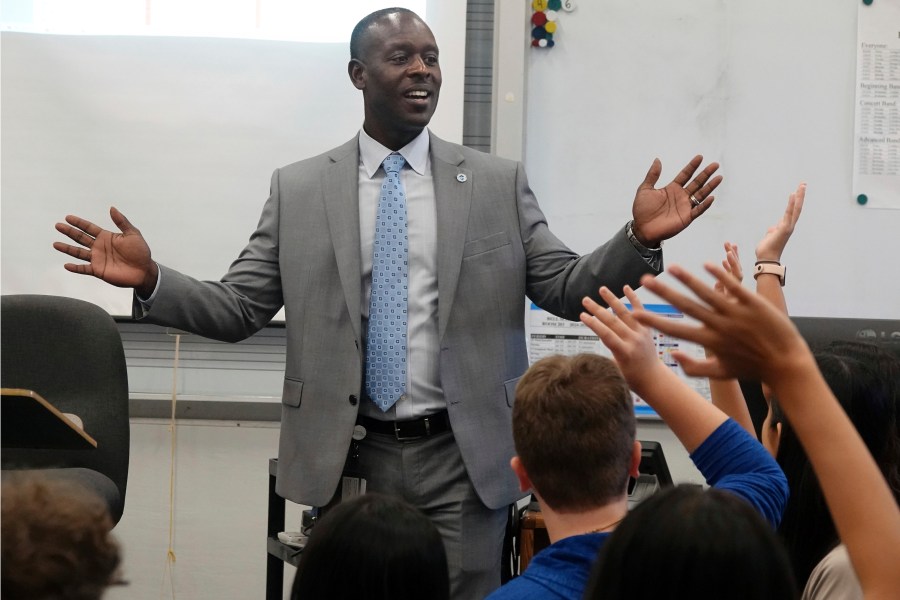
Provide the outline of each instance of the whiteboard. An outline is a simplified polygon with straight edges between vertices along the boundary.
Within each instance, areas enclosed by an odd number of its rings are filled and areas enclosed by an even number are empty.
[[[58,294],[92,301],[115,315],[131,314],[131,292],[63,270],[67,257],[52,249],[52,243],[63,238],[52,227],[68,214],[77,214],[110,229],[109,206],[118,207],[144,234],[157,261],[201,279],[218,279],[244,246],[258,220],[274,168],[321,153],[353,137],[363,123],[362,94],[352,86],[347,73],[348,43],[312,43],[214,38],[79,36],[2,32],[2,45],[2,191],[2,293]],[[443,80],[440,105],[430,127],[439,135],[457,143],[462,137],[465,4],[430,1],[426,14],[440,46]]]
[[[630,217],[632,197],[655,156],[664,164],[661,184],[669,182],[695,153],[719,162],[724,179],[713,207],[689,229],[664,245],[665,262],[699,270],[704,261],[721,261],[724,240],[738,243],[746,270],[753,265],[755,243],[782,214],[788,195],[801,180],[809,184],[802,218],[783,258],[788,270],[785,291],[792,315],[900,319],[900,211],[859,207],[851,193],[858,2],[817,2],[813,0],[760,0],[755,2],[612,0],[602,2],[577,2],[574,12],[559,14],[555,48],[528,50],[525,162],[531,183],[554,231],[577,251],[587,252],[616,232]],[[864,11],[899,0],[880,0]]]

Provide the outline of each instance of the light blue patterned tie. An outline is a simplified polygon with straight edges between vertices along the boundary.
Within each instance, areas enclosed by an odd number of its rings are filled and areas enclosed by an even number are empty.
[[[368,328],[366,370],[366,386],[368,395],[382,411],[388,411],[405,391],[407,375],[407,313],[408,291],[408,247],[406,197],[400,177],[400,171],[406,161],[398,154],[391,154],[382,163],[386,174],[383,182],[378,208],[375,232]]]

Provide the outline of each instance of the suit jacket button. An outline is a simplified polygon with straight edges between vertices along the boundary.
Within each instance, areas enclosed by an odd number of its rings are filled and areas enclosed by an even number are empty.
[[[351,405],[356,406],[358,402],[358,399],[356,395],[350,395],[348,400]]]

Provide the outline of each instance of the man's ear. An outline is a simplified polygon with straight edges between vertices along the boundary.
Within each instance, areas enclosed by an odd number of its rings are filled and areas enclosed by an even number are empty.
[[[515,456],[510,460],[510,465],[516,476],[519,481],[521,492],[528,492],[533,488],[529,477],[519,457]]]
[[[366,76],[365,67],[363,63],[357,59],[351,59],[348,64],[348,74],[354,86],[355,87],[360,90],[364,90],[366,86]]]
[[[637,478],[639,474],[639,469],[642,453],[642,447],[640,441],[635,440],[633,444],[632,453],[629,470],[629,475],[632,477]]]

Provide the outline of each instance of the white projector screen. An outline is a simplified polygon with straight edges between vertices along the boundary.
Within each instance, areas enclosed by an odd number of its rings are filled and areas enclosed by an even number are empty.
[[[129,315],[132,293],[62,269],[68,258],[52,249],[52,242],[62,239],[53,225],[73,213],[112,229],[107,210],[114,204],[145,234],[157,261],[203,279],[218,279],[245,244],[257,222],[274,168],[320,153],[353,137],[362,123],[362,97],[347,78],[348,43],[313,43],[217,38],[52,35],[2,32],[2,254],[2,294],[31,293],[64,295],[94,302],[114,315]],[[429,1],[425,17],[439,42],[444,80],[440,106],[430,126],[439,136],[458,142],[462,139],[465,3]]]

